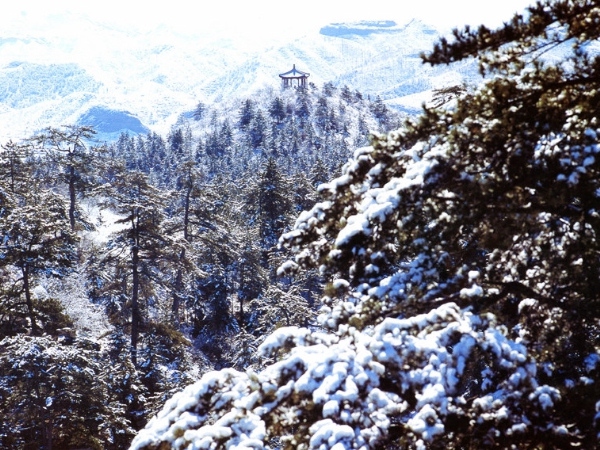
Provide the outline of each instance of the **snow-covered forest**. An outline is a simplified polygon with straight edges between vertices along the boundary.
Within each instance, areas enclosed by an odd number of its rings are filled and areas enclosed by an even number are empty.
[[[276,246],[280,234],[291,229],[296,215],[316,202],[318,185],[339,174],[352,149],[367,144],[368,130],[388,131],[399,126],[401,118],[378,99],[368,100],[359,92],[327,83],[321,87],[260,91],[252,97],[216,105],[198,104],[192,116],[179,122],[166,137],[151,133],[134,137],[124,134],[115,143],[97,145],[93,129],[82,126],[49,128],[20,142],[2,144],[0,177],[2,241],[0,323],[0,448],[75,448],[122,449],[171,396],[209,371],[231,366],[241,370],[262,365],[255,350],[275,328],[293,325],[315,326],[323,281],[316,271],[295,279],[276,277],[277,268],[290,254]]]
[[[0,329],[0,444],[3,448],[186,449],[503,449],[598,448],[600,431],[600,7],[597,0],[542,0],[498,29],[459,29],[421,58],[435,67],[475,59],[483,79],[480,85],[449,85],[416,117],[401,117],[380,100],[332,83],[300,89],[264,90],[226,105],[198,103],[192,116],[181,119],[168,135],[121,136],[115,144],[93,145],[93,129],[80,126],[49,128],[22,141],[2,143],[0,183],[1,276]]]

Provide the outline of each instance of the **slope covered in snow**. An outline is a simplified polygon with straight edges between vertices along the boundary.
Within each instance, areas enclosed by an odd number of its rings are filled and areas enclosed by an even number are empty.
[[[371,96],[379,96],[391,105],[408,112],[417,110],[422,102],[430,100],[430,89],[456,83],[472,76],[473,70],[468,65],[449,69],[431,69],[421,64],[419,54],[430,49],[439,35],[437,31],[417,20],[400,25],[390,21],[324,25],[320,31],[260,51],[248,52],[231,36],[176,33],[164,27],[146,31],[121,28],[73,13],[69,16],[55,16],[33,28],[15,22],[0,31],[0,142],[24,138],[44,127],[75,123],[93,125],[99,130],[101,139],[111,139],[124,129],[137,134],[149,129],[165,134],[183,112],[192,110],[199,101],[208,103],[248,95],[263,87],[280,88],[278,74],[289,70],[293,64],[311,74],[309,81],[318,85],[328,81],[355,89]]]
[[[409,112],[419,110],[422,102],[430,100],[432,89],[459,83],[477,77],[473,63],[465,63],[449,68],[430,68],[422,64],[419,54],[429,51],[440,35],[435,29],[417,20],[413,20],[401,26],[393,22],[365,22],[350,24],[331,24],[323,27],[319,34],[303,36],[284,46],[273,48],[249,58],[236,67],[206,85],[206,94],[215,98],[220,98],[234,94],[249,93],[261,86],[279,83],[276,74],[290,70],[293,64],[311,74],[309,80],[317,85],[330,81],[337,85],[346,85],[363,93],[374,97],[378,95],[388,103]],[[415,103],[414,94],[421,94]]]

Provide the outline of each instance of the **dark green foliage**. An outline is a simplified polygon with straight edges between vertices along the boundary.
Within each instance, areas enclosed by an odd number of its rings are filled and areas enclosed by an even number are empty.
[[[269,158],[264,165],[257,182],[249,191],[246,198],[246,206],[250,222],[258,224],[260,241],[258,245],[267,250],[275,245],[285,226],[290,222],[289,215],[292,210],[292,203],[290,196],[291,186],[287,183],[273,158]]]
[[[25,326],[35,335],[43,332],[35,305],[33,290],[36,277],[41,274],[49,274],[61,277],[76,261],[75,236],[71,233],[64,205],[59,197],[47,191],[42,191],[21,197],[22,204],[8,204],[9,197],[5,197],[4,209],[0,218],[0,229],[2,233],[2,257],[0,261],[3,288],[0,294],[2,314],[2,327],[9,335]],[[28,321],[27,325],[23,324],[23,319]]]
[[[311,109],[312,105],[306,89],[298,89],[298,96],[296,102],[296,116],[300,119],[301,123],[306,122],[309,118],[311,114]]]
[[[597,415],[600,393],[597,381],[600,340],[600,278],[599,165],[600,63],[589,44],[599,38],[600,9],[594,1],[543,1],[532,8],[527,17],[519,15],[496,32],[483,28],[455,33],[455,43],[444,41],[424,60],[433,64],[449,63],[477,55],[482,73],[494,75],[476,92],[459,92],[456,106],[447,110],[427,109],[418,120],[407,122],[401,130],[375,139],[372,147],[360,152],[346,168],[344,179],[321,190],[327,201],[320,204],[284,242],[291,248],[304,248],[295,261],[305,267],[319,267],[330,276],[348,280],[350,292],[366,302],[360,313],[350,310],[339,320],[362,328],[380,323],[383,318],[397,315],[408,316],[426,312],[448,301],[483,315],[491,311],[507,335],[525,345],[538,366],[538,381],[554,387],[560,394],[550,415],[542,414],[524,399],[516,406],[535,419],[518,437],[499,426],[500,434],[490,441],[490,428],[448,417],[443,438],[432,440],[432,448],[510,448],[545,448],[596,447],[600,430]],[[547,63],[553,49],[558,47],[567,57]],[[329,294],[343,296],[345,291],[330,290]],[[557,424],[564,424],[563,436],[556,429]],[[483,368],[472,366],[472,377]]]
[[[106,400],[109,396],[108,385],[100,353],[83,340],[69,346],[49,337],[37,337],[19,336],[0,340],[0,413],[3,418],[0,422],[0,446],[9,449],[41,449],[74,448],[113,449],[119,434],[131,436],[132,430],[120,415],[121,411],[108,404]]]
[[[84,126],[69,126],[61,129],[55,128],[47,128],[41,133],[31,138],[37,150],[42,150],[48,153],[49,158],[45,161],[49,164],[48,175],[50,184],[58,182],[63,184],[67,187],[69,203],[69,219],[71,230],[75,232],[75,228],[78,206],[78,199],[82,198],[96,184],[93,178],[94,166],[94,152],[86,147],[86,141],[92,138],[96,134],[92,128]]]
[[[381,129],[387,132],[391,130],[393,125],[391,121],[390,115],[390,111],[387,107],[379,95],[371,106],[371,111],[377,120]]]
[[[244,130],[248,128],[255,116],[255,105],[253,101],[248,98],[242,105],[239,114],[238,125],[239,129]]]
[[[168,138],[170,152],[181,156],[184,152],[184,138],[182,129],[178,128],[171,133]]]
[[[131,359],[129,336],[117,330],[107,336],[105,361],[108,366],[105,377],[108,390],[107,397],[108,404],[113,408],[118,410],[120,417],[130,425],[130,430],[123,428],[115,428],[116,435],[114,446],[117,449],[125,447],[129,444],[131,437],[129,431],[138,429],[146,423],[152,411],[152,404],[151,400],[152,394],[142,380],[143,374],[133,363]]]
[[[30,180],[32,169],[30,162],[32,151],[31,146],[26,144],[20,144],[11,141],[1,146],[0,159],[0,185],[4,187],[7,191],[14,195],[27,191],[27,184]]]
[[[600,63],[596,45],[600,35],[600,9],[595,1],[542,1],[498,30],[456,31],[454,43],[444,41],[424,60],[438,65],[477,56],[483,74],[492,76],[472,91],[455,88],[439,91],[436,105],[392,133],[372,137],[372,146],[357,150],[336,179],[318,187],[323,200],[299,217],[294,228],[279,240],[295,257],[280,268],[286,274],[317,270],[329,282],[323,300],[327,304],[319,318],[320,331],[308,327],[282,329],[269,337],[261,355],[276,359],[259,372],[226,370],[205,376],[197,385],[168,404],[160,418],[141,434],[135,448],[170,448],[174,436],[183,447],[246,445],[263,449],[274,440],[283,448],[430,448],[434,449],[525,448],[597,448],[600,431],[600,257],[600,181],[599,148]],[[339,161],[348,142],[323,132],[329,122],[339,124],[343,108],[331,115],[329,97],[315,98],[309,90],[298,90],[293,123],[289,124],[290,147],[298,154],[331,150],[332,160]],[[253,332],[302,320],[287,315],[280,298],[300,311],[304,292],[295,285],[289,291],[273,285],[240,297],[239,321],[247,331],[237,342],[254,347]],[[369,108],[383,130],[395,126],[383,101],[378,98]],[[275,218],[249,211],[247,224],[263,238],[270,236],[260,221],[280,225]],[[239,358],[255,364],[242,347]]]
[[[144,319],[142,305],[148,302],[153,295],[156,285],[161,283],[155,281],[161,263],[175,254],[174,243],[163,231],[164,211],[167,201],[166,196],[149,182],[147,175],[140,172],[130,172],[121,170],[116,172],[115,177],[111,184],[100,187],[96,192],[106,200],[104,204],[122,217],[117,223],[123,224],[122,230],[115,234],[109,245],[111,251],[106,253],[104,264],[111,263],[121,275],[122,284],[114,286],[113,296],[125,300],[125,305],[130,312],[130,327],[132,362],[137,363],[137,349],[141,326]]]
[[[350,103],[354,101],[354,97],[351,91],[347,85],[343,85],[341,89],[341,97],[345,102]]]
[[[266,121],[262,112],[259,108],[255,114],[250,123],[248,127],[248,134],[249,144],[251,148],[255,150],[260,148],[264,146],[266,142],[268,135],[268,130]]]
[[[322,91],[323,89],[323,95],[326,97],[330,97],[335,93],[337,89],[332,82],[326,82],[323,86]]]
[[[134,431],[140,429],[167,398],[193,380],[190,374],[216,367],[258,368],[263,364],[254,351],[271,330],[294,323],[313,325],[321,279],[313,273],[296,279],[277,279],[276,268],[287,256],[277,245],[280,234],[292,226],[294,215],[314,204],[316,184],[327,181],[349,155],[356,128],[351,120],[355,107],[365,117],[363,132],[376,123],[368,103],[352,95],[353,108],[339,98],[339,90],[331,83],[321,92],[315,88],[266,93],[243,102],[237,117],[211,105],[209,118],[206,105],[198,103],[193,122],[179,121],[165,138],[155,133],[135,137],[123,133],[115,143],[104,147],[89,146],[95,132],[89,127],[69,126],[45,129],[23,143],[5,143],[0,154],[0,335],[0,416],[11,418],[0,424],[0,447],[20,449],[80,448],[127,449]],[[321,116],[314,113],[320,96],[328,97]],[[80,321],[91,309],[103,320]],[[101,329],[87,326],[102,323]]]
[[[146,416],[157,411],[165,401],[184,386],[190,384],[193,380],[186,372],[190,367],[190,360],[185,348],[191,346],[191,342],[178,330],[165,323],[149,322],[144,328],[144,345],[139,354],[139,368],[138,375],[145,388],[151,396],[148,406],[150,410],[146,412]]]
[[[317,101],[316,110],[315,108],[314,116],[317,126],[321,131],[325,131],[327,127],[329,112],[329,108],[327,100],[325,97],[320,97]]]
[[[225,119],[223,122],[219,131],[219,144],[222,151],[228,150],[233,144],[233,131],[230,124],[228,119]]]
[[[269,115],[277,124],[281,124],[286,117],[286,113],[285,106],[282,99],[279,97],[275,97],[271,103],[269,109]]]

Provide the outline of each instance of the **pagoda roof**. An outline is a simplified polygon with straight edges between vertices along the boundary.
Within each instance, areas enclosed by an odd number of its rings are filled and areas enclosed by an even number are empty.
[[[296,68],[294,63],[292,70],[289,71],[281,74],[279,76],[283,78],[297,78],[308,77],[310,74],[306,72],[300,71]]]

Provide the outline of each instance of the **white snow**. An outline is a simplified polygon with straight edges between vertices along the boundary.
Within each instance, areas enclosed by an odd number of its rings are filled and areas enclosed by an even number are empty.
[[[504,381],[488,382],[481,386],[482,394],[472,402],[478,421],[513,421],[513,433],[522,431],[522,417],[513,415],[500,399],[512,393],[524,392],[544,410],[551,408],[560,397],[559,391],[549,386],[539,386],[535,380],[535,366],[528,360],[524,346],[514,343],[484,320],[449,303],[422,315],[401,319],[387,318],[380,325],[362,331],[346,326],[333,333],[315,332],[296,327],[281,328],[265,339],[258,351],[266,357],[288,347],[282,359],[268,366],[261,372],[240,372],[230,369],[208,373],[199,381],[171,399],[133,442],[132,450],[160,440],[178,443],[180,449],[211,448],[219,442],[227,448],[270,448],[262,441],[265,432],[263,416],[276,412],[295,420],[292,405],[305,400],[320,408],[321,418],[311,424],[310,430],[310,448],[357,448],[377,441],[390,425],[389,416],[404,417],[404,424],[425,443],[445,431],[442,418],[464,401],[456,392],[463,376],[473,376],[465,371],[466,361],[473,358],[476,347],[492,356],[492,366],[484,375],[494,378],[500,372],[492,370],[494,366],[507,372]],[[380,384],[389,366],[404,367],[396,381],[399,391],[413,391],[417,400],[416,409],[411,415],[402,416],[409,406],[400,394],[382,390]]]
[[[369,36],[333,37],[312,32],[304,35],[287,36],[276,43],[264,43],[249,51],[235,35],[219,36],[198,30],[186,31],[161,28],[142,33],[128,27],[112,27],[97,18],[71,13],[66,27],[63,21],[42,20],[34,27],[29,26],[27,17],[16,16],[2,28],[5,41],[0,47],[0,77],[0,91],[11,93],[10,98],[0,100],[0,141],[19,140],[44,127],[74,123],[92,107],[99,106],[130,113],[151,129],[165,135],[184,112],[193,110],[198,102],[220,102],[249,95],[262,88],[279,89],[281,82],[278,75],[295,65],[311,73],[310,81],[318,85],[331,81],[341,86],[345,84],[374,98],[379,94],[388,103],[402,110],[414,112],[431,99],[431,89],[473,76],[476,72],[474,63],[460,64],[451,68],[431,68],[422,64],[418,53],[430,49],[438,35],[428,26],[416,20],[397,26],[394,33],[373,33]],[[59,83],[47,84],[47,73],[65,68],[70,64],[74,64],[83,76],[67,78],[68,92],[59,91]],[[25,81],[16,90],[18,69],[10,65],[17,63],[35,63]],[[26,106],[19,103],[21,99],[37,99]]]

